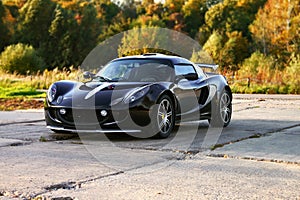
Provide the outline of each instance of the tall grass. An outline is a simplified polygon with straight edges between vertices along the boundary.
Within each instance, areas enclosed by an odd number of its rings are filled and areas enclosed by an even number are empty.
[[[82,73],[80,69],[79,70],[72,67],[71,66],[68,70],[66,69],[61,70],[55,69],[51,71],[46,70],[42,72],[38,72],[34,75],[30,75],[24,76],[25,75],[12,74],[0,72],[0,98],[24,97],[45,97],[45,90],[49,88],[52,83],[61,80],[78,80]]]
[[[292,55],[289,63],[287,63],[285,67],[279,65],[274,58],[270,56],[266,56],[258,52],[256,52],[251,55],[251,57],[245,60],[241,67],[239,71],[235,72],[234,76],[231,74],[224,74],[228,79],[234,93],[253,93],[276,94],[300,94],[300,56]]]
[[[232,73],[225,74],[234,93],[248,93],[253,94],[253,93],[276,94],[300,94],[300,69],[299,62],[293,61],[288,68],[284,70],[280,70],[276,68],[268,67],[265,65],[260,65],[255,68],[255,72],[245,69],[243,69],[235,73],[235,76],[232,76]],[[47,70],[31,75],[23,76],[25,75],[12,74],[0,72],[0,98],[16,98],[14,97],[23,98],[40,98],[46,96],[45,92],[53,82],[61,80],[82,80],[82,70],[71,67],[68,69],[58,70],[57,68],[51,71]]]
[[[291,73],[287,72],[287,70],[280,70],[276,69],[274,70],[260,70],[261,73],[257,76],[253,76],[251,77],[244,74],[240,74],[239,72],[235,73],[235,76],[230,75],[226,74],[227,79],[230,85],[233,92],[236,93],[259,94],[300,94],[300,79],[297,79],[299,81],[295,81],[296,79],[291,79]],[[300,78],[298,74],[293,75]],[[300,72],[295,72],[298,73]]]

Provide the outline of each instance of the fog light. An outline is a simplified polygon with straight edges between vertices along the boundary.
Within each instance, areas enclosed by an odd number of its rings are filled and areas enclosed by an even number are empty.
[[[66,115],[66,109],[61,109],[59,110],[60,114],[64,115],[65,113]]]
[[[101,110],[100,114],[102,114],[100,115],[104,117],[107,116],[107,111],[105,110]]]

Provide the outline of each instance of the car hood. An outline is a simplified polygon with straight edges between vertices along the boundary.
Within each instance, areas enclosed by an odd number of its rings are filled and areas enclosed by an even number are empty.
[[[82,107],[92,107],[90,108],[99,107],[104,107],[111,106],[113,102],[113,104],[121,102],[129,93],[136,89],[145,86],[150,85],[153,83],[137,82],[129,82],[131,83],[125,82],[89,82],[85,83],[75,83],[73,89],[63,95],[63,101],[58,105],[61,106]]]

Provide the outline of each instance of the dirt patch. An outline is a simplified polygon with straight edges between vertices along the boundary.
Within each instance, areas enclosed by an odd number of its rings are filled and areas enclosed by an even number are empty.
[[[0,110],[3,111],[8,111],[24,109],[39,109],[44,107],[44,100],[42,99],[31,99],[17,98],[14,98],[10,99],[0,99]]]

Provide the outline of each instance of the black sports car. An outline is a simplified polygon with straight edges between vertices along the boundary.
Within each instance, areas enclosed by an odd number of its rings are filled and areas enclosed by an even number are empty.
[[[211,126],[225,127],[229,125],[231,119],[232,109],[232,95],[231,90],[226,80],[222,75],[211,73],[205,73],[202,68],[212,68],[216,65],[196,64],[182,57],[151,53],[137,56],[131,56],[114,59],[105,66],[96,74],[89,72],[84,72],[83,77],[88,80],[86,82],[64,81],[59,81],[52,84],[48,91],[45,103],[45,116],[47,127],[55,132],[122,132],[140,134],[147,137],[155,135],[161,138],[167,138],[174,128],[176,122],[182,121],[201,120],[209,120]]]

